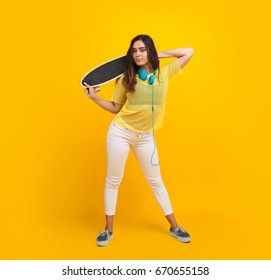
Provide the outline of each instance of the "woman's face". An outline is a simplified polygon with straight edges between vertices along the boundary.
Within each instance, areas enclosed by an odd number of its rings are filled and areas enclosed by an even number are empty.
[[[148,58],[147,48],[143,42],[144,41],[139,40],[134,43],[132,51],[133,51],[133,57],[135,64],[136,64],[140,67],[141,67],[149,63]]]

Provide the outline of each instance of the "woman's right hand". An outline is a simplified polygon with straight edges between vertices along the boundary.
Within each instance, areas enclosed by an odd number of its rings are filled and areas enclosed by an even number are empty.
[[[100,89],[99,87],[93,87],[87,84],[88,83],[83,83],[85,84],[84,90],[87,95],[90,99],[94,99],[96,95],[97,92],[101,90]]]

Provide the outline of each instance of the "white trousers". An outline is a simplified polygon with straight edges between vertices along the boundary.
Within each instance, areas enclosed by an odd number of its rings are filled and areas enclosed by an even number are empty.
[[[123,177],[126,161],[131,147],[140,165],[146,179],[151,188],[156,199],[162,210],[164,215],[168,215],[173,213],[171,203],[160,173],[160,167],[158,164],[158,156],[157,149],[155,149],[152,132],[146,133],[139,133],[123,128],[112,122],[109,128],[107,136],[107,154],[108,158],[106,182],[104,192],[105,214],[108,215],[115,215],[116,206],[118,194],[118,189]]]

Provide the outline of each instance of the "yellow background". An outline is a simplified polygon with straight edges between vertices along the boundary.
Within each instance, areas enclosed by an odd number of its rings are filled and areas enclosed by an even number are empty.
[[[82,1],[5,1],[1,6],[0,18],[1,28],[1,136],[0,259],[271,259],[270,180],[270,91],[267,87],[267,9],[261,1],[253,2],[228,0],[186,1],[175,0],[163,1]],[[177,47],[194,47],[195,55],[184,70],[183,76],[173,78],[169,90],[164,128],[155,134],[159,149],[162,174],[171,197],[176,216],[182,226],[188,230],[192,237],[191,244],[182,244],[168,235],[168,225],[154,199],[132,153],[130,154],[120,192],[115,223],[115,237],[107,248],[98,248],[95,244],[96,235],[104,226],[103,201],[103,190],[106,168],[105,139],[108,126],[114,116],[99,108],[86,97],[79,83],[83,75],[97,65],[126,53],[131,38],[140,33],[151,34],[159,51]],[[99,94],[105,98],[110,98],[114,86],[113,82],[104,86]]]

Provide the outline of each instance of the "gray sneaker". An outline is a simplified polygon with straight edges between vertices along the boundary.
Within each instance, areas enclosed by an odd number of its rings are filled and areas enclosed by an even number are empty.
[[[99,246],[106,246],[109,242],[109,240],[113,238],[113,232],[111,232],[108,230],[102,230],[104,231],[100,232],[96,239],[96,245]]]
[[[179,227],[172,229],[174,228],[170,228],[170,235],[176,238],[180,241],[186,243],[190,242],[191,241],[190,236],[183,228],[179,226]]]

